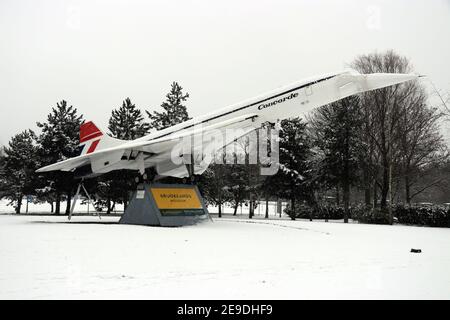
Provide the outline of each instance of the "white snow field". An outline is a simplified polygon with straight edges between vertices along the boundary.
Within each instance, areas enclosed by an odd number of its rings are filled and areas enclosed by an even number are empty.
[[[84,298],[93,299],[280,299],[404,299],[450,299],[450,229],[401,226],[388,226],[300,221],[272,220],[215,219],[195,226],[175,228],[148,227],[116,224],[117,217],[101,218],[75,216],[70,223],[66,217],[44,216],[22,216],[0,215],[0,299],[73,299]],[[410,253],[410,248],[421,248],[423,253]]]

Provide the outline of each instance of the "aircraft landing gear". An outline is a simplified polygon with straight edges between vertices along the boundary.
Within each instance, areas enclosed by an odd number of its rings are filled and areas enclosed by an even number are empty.
[[[153,167],[149,169],[147,169],[143,174],[139,174],[139,175],[135,177],[135,182],[138,184],[146,183],[146,184],[154,182],[154,181],[156,177],[156,172]]]
[[[140,176],[135,177],[135,181],[137,184],[146,182],[148,177],[147,178],[147,174],[145,173],[142,175],[138,175]]]
[[[183,178],[182,180],[183,184],[185,184],[189,183],[194,185],[195,184],[198,182],[198,177],[194,175],[191,175],[191,176]]]

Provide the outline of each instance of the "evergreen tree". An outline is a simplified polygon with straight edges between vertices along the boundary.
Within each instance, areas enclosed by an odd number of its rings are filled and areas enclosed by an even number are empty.
[[[155,111],[153,113],[146,111],[150,120],[149,128],[152,129],[161,130],[185,121],[190,119],[186,108],[183,104],[189,97],[189,93],[183,94],[182,89],[183,89],[177,82],[173,82],[171,86],[171,90],[166,96],[166,101],[161,104],[161,106],[164,110],[163,112],[159,112]]]
[[[147,126],[144,122],[144,117],[139,109],[131,102],[130,98],[126,98],[123,102],[121,107],[117,109],[113,110],[111,116],[109,120],[109,124],[108,128],[114,138],[125,140],[133,140],[141,137],[145,135],[148,130]]]
[[[319,178],[323,184],[332,187],[338,188],[342,187],[343,192],[344,212],[344,222],[348,222],[349,215],[350,187],[356,183],[358,174],[358,162],[359,150],[361,145],[360,136],[362,125],[362,116],[360,104],[360,100],[358,96],[352,96],[317,109],[314,113],[310,123],[315,145],[320,151],[321,155],[321,159],[316,169]]]
[[[6,178],[5,171],[5,161],[6,159],[4,153],[4,146],[0,147],[0,199],[4,198],[7,194],[9,189],[8,186],[7,181],[4,179]]]
[[[272,182],[274,182],[270,177],[272,176],[264,176],[266,177],[262,177],[260,185],[258,186],[259,192],[262,196],[265,202],[265,219],[269,218],[269,201],[273,200],[279,193],[279,191],[277,185]]]
[[[245,161],[245,154],[234,153],[234,164],[226,164],[228,170],[227,174],[226,185],[225,189],[231,196],[230,202],[234,209],[233,211],[233,215],[237,215],[237,210],[239,206],[245,203],[246,197],[249,193],[249,183],[247,166],[243,164]]]
[[[79,132],[80,126],[83,121],[83,116],[78,114],[77,109],[72,106],[68,106],[66,101],[62,100],[53,108],[51,112],[47,117],[47,122],[38,122],[37,125],[41,129],[41,133],[38,138],[39,146],[39,158],[42,166],[48,165],[60,161],[79,155]],[[66,214],[70,212],[70,204],[73,191],[75,184],[73,173],[58,171],[43,174],[46,188],[55,194],[55,203],[56,201],[55,211],[56,215],[60,213],[60,203],[64,193],[67,201]]]
[[[208,204],[211,204],[218,207],[218,217],[220,218],[222,215],[223,205],[231,200],[231,194],[228,190],[227,185],[227,179],[229,174],[230,168],[225,164],[211,164],[207,170],[200,177],[198,184],[199,187],[202,191],[202,195]]]
[[[311,176],[311,142],[307,134],[306,123],[299,118],[295,118],[288,120],[282,120],[281,125],[279,146],[280,148],[280,156],[279,171],[274,175],[266,178],[265,185],[271,185],[272,190],[276,189],[278,197],[291,200],[289,214],[293,220],[297,214],[297,201],[302,200],[314,206],[313,187]]]
[[[36,195],[37,179],[34,171],[38,168],[36,136],[34,132],[30,130],[26,130],[12,137],[8,145],[4,150],[5,154],[1,162],[0,180],[2,185],[1,197],[7,197],[14,206],[16,213],[20,213],[22,204],[23,196]]]
[[[116,203],[123,203],[126,209],[130,192],[135,186],[134,178],[136,177],[136,173],[128,170],[121,170],[119,171],[113,171],[103,175],[98,179],[98,183],[96,191],[100,199],[96,202],[97,207],[106,208],[108,215],[114,208]],[[141,111],[131,102],[130,98],[126,98],[123,102],[121,107],[112,111],[108,128],[112,137],[124,140],[133,140],[144,136],[148,130],[148,126],[144,122],[144,117]]]

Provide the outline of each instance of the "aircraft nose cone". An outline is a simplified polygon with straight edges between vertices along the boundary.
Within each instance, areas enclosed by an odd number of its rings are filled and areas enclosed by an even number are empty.
[[[371,90],[382,88],[389,86],[394,85],[413,80],[418,79],[420,75],[412,74],[400,74],[380,73],[375,74],[369,74],[365,77],[367,88]]]

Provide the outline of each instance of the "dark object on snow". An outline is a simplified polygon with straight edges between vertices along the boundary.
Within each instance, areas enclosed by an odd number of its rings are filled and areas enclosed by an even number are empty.
[[[410,252],[413,253],[421,253],[422,252],[421,249],[414,249],[412,248]]]

